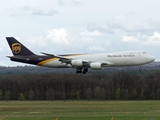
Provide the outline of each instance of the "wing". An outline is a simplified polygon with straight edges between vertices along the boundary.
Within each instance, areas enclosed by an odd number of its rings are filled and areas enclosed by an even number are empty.
[[[81,68],[85,67],[89,67],[87,68],[91,67],[92,62],[93,63],[96,64],[100,64],[101,68],[102,66],[106,66],[109,65],[107,66],[113,65],[113,63],[106,61],[97,62],[93,62],[86,60],[78,60],[82,62],[81,63],[84,65],[75,67],[76,68],[80,68],[81,67]],[[73,61],[78,61],[77,59],[70,58],[67,56],[59,56],[51,54],[40,52],[45,55],[54,57],[59,58],[59,61],[63,62],[61,63],[71,64],[71,66]]]
[[[54,57],[59,58],[59,62],[60,61],[63,63],[70,64],[72,60],[71,58],[66,58],[62,56],[59,56],[51,54],[40,52],[45,55]]]
[[[59,58],[59,61],[63,62],[61,63],[71,64],[71,61],[75,59],[71,58],[70,58],[62,56],[55,55],[41,52],[41,53],[45,55],[54,57]],[[82,60],[84,66],[85,65],[89,65],[89,61],[85,60]]]

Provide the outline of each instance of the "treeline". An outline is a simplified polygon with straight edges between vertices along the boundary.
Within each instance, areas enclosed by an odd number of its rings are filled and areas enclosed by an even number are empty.
[[[152,73],[143,74],[139,74],[120,71],[116,72],[110,73],[103,73],[83,75],[78,74],[60,73],[56,73],[34,74],[28,74],[26,73],[18,75],[0,75],[0,100],[57,100],[160,100],[160,71],[156,71]]]
[[[0,74],[6,75],[17,74],[23,74],[27,73],[32,74],[37,74],[52,73],[50,72],[55,73],[70,73],[74,74],[76,71],[75,69],[71,68],[58,68],[60,69],[55,68],[51,68],[36,66],[24,66],[10,67],[6,67],[0,66]],[[103,68],[103,71],[96,71],[91,69],[87,72],[90,74],[107,72],[108,73],[110,73],[115,72],[119,70],[130,72],[139,73],[139,66],[134,66],[130,67],[109,67]],[[155,62],[145,65],[142,66],[143,72],[144,73],[149,73],[153,71],[153,70],[155,71],[160,70],[160,62]]]

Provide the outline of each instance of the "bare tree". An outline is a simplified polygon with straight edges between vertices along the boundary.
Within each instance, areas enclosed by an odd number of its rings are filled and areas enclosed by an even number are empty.
[[[91,100],[92,98],[92,92],[91,88],[87,88],[86,93],[86,98],[87,100]]]
[[[53,89],[51,88],[47,90],[46,95],[47,100],[52,100],[52,102],[55,98],[55,93]]]
[[[4,96],[5,100],[9,101],[10,99],[10,91],[8,89],[6,92],[5,90],[5,95]]]
[[[35,94],[33,90],[30,90],[29,93],[28,97],[30,101],[31,99],[31,101],[34,100],[35,96]]]

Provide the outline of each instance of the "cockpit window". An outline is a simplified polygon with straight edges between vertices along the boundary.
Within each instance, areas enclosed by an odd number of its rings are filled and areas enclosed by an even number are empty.
[[[143,54],[146,54],[146,52],[143,52]]]

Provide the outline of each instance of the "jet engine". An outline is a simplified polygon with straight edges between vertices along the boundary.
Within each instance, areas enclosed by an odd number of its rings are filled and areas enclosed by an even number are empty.
[[[90,63],[90,68],[94,70],[102,70],[101,63]]]
[[[83,66],[83,61],[81,60],[72,60],[71,63],[72,66],[80,67]]]

